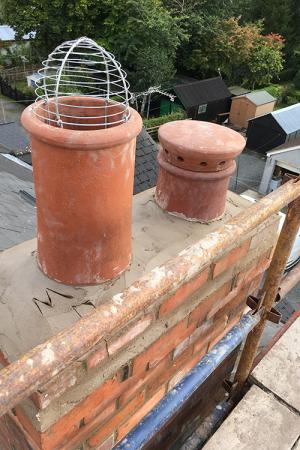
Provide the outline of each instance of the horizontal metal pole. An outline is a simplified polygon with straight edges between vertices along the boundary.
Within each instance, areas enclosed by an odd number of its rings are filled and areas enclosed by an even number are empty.
[[[234,245],[249,232],[268,218],[300,195],[300,182],[296,179],[288,182],[258,202],[253,204],[215,231],[211,233],[195,244],[190,246],[173,258],[156,268],[124,290],[123,294],[118,294],[95,309],[93,313],[81,319],[72,326],[31,350],[18,360],[0,371],[0,416],[24,399],[28,397],[71,363],[83,355],[101,340],[104,336],[121,327],[157,300],[165,295],[169,295],[197,275],[216,258],[220,257],[229,248]]]
[[[246,337],[251,330],[256,326],[260,319],[259,315],[253,315],[249,314],[242,317],[241,321],[217,344],[200,361],[188,374],[185,378],[172,389],[158,404],[115,448],[115,450],[141,450],[168,422],[183,406],[185,402],[189,400],[197,389],[201,386],[214,371],[238,346]]]

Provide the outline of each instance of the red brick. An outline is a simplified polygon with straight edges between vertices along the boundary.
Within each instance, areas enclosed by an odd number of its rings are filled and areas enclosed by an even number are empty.
[[[195,327],[196,326],[187,327],[187,321],[183,320],[173,327],[168,332],[163,335],[142,353],[135,358],[133,366],[133,375],[144,372],[150,367],[154,367],[160,361],[169,353],[183,340],[189,335],[191,334]]]
[[[201,303],[190,313],[189,318],[189,324],[193,323],[198,324],[203,322],[212,308],[229,293],[231,289],[232,281],[230,280],[224,284],[219,288],[201,301]]]
[[[240,318],[239,316],[235,316],[233,320],[227,323],[225,329],[212,339],[210,343],[209,342],[208,351],[209,351],[227,334],[233,327],[235,325],[239,322]]]
[[[42,441],[40,433],[36,430],[21,407],[18,406],[13,409],[18,420],[26,432],[28,433],[31,438],[39,447],[43,448],[42,445]]]
[[[123,408],[108,421],[88,440],[88,444],[92,447],[98,445],[104,441],[112,432],[116,428],[127,419],[138,409],[140,409],[144,402],[145,396],[144,392],[141,392]]]
[[[243,286],[242,288],[232,291],[232,296],[231,293],[230,293],[226,300],[227,300],[217,312],[215,312],[213,319],[217,320],[221,318],[226,317],[228,318],[228,315],[233,313],[234,310],[238,308],[239,312],[242,305],[246,306],[246,301],[248,294],[249,289],[249,285],[247,286]]]
[[[210,328],[205,335],[204,335],[195,343],[194,348],[194,354],[197,354],[202,352],[204,348],[207,348],[208,344],[212,341],[216,339],[221,335],[224,330],[226,326],[227,320],[227,316],[224,316],[213,322]]]
[[[80,427],[74,435],[74,436],[70,438],[65,442],[63,446],[63,450],[73,450],[88,438],[89,438],[94,431],[98,430],[99,426],[105,423],[112,415],[116,410],[116,402],[114,401],[101,413],[92,418],[92,413],[95,411],[91,411],[91,415],[90,420],[86,424],[86,418],[84,418],[83,426]]]
[[[103,409],[103,407],[101,404],[97,407],[94,409],[89,412],[91,413],[86,414],[84,418],[84,424],[86,425],[97,417],[97,422],[99,423],[104,421],[114,413],[116,409],[116,401],[113,401],[113,402]]]
[[[208,346],[204,346],[201,350],[202,351],[198,350],[197,354],[193,357],[188,360],[184,365],[170,380],[168,384],[168,390],[170,390],[180,382],[190,371],[200,360],[205,354]]]
[[[248,252],[251,241],[252,240],[247,240],[241,245],[240,246],[233,249],[224,256],[219,260],[213,264],[213,279],[232,266],[239,260],[243,258]]]
[[[169,360],[170,359],[166,358],[158,363],[158,365],[148,371],[141,374],[137,374],[136,376],[131,377],[130,385],[123,394],[119,397],[119,404],[121,408],[135,395],[140,391],[145,389],[147,383],[151,383],[159,377],[161,373],[165,371],[169,365]]]
[[[88,369],[91,369],[97,366],[102,362],[108,357],[107,346],[105,342],[101,342],[97,347],[94,352],[90,354],[86,360],[86,364]]]
[[[98,407],[102,404],[103,408],[104,408],[122,393],[126,387],[123,383],[119,383],[116,376],[105,381],[101,386],[96,389],[81,402],[73,408],[70,412],[65,415],[57,422],[53,425],[44,433],[42,435],[43,442],[46,450],[54,449],[66,441],[67,441],[77,433],[81,422],[90,411]]]
[[[175,347],[173,354],[173,359],[175,359],[190,345],[190,337],[188,337],[185,339]]]
[[[269,250],[261,256],[258,260],[253,263],[253,266],[239,274],[239,283],[246,284],[247,284],[255,278],[260,274],[262,274],[269,266],[271,261],[269,258],[270,254],[270,250]]]
[[[211,319],[214,316],[221,310],[223,311],[225,309],[222,309],[234,299],[237,297],[241,289],[240,286],[239,286],[232,291],[226,296],[218,301],[215,305],[213,305],[211,309],[208,313],[207,315],[207,319]]]
[[[147,329],[151,323],[152,319],[152,315],[146,315],[140,319],[118,338],[108,342],[108,352],[109,356],[113,355],[123,347],[127,345],[139,335]]]
[[[174,310],[180,306],[187,298],[195,292],[207,281],[210,270],[208,268],[203,271],[195,278],[182,286],[170,297],[164,301],[160,307],[159,312],[159,318],[169,314]]]
[[[119,427],[118,434],[118,440],[123,439],[129,432],[131,430],[139,423],[144,416],[148,414],[160,400],[164,397],[165,393],[165,387],[162,387],[159,391],[154,394],[140,409],[127,420],[124,424]]]
[[[159,375],[152,379],[148,381],[147,386],[147,398],[151,398],[154,392],[155,392],[169,381],[185,364],[188,364],[192,357],[193,347],[194,346],[190,346],[178,357],[174,360],[172,362],[168,361],[168,367],[163,371],[161,371]]]
[[[113,434],[108,438],[101,444],[95,448],[93,449],[96,450],[111,450],[113,448],[114,444],[114,434]]]

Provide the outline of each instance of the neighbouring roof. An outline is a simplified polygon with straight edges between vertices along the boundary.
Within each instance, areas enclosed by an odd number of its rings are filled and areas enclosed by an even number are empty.
[[[34,189],[32,171],[29,167],[24,167],[22,163],[8,155],[0,155],[0,220],[1,224],[0,229],[0,251],[34,237],[36,233],[35,228],[36,218],[34,202]]]
[[[240,86],[232,86],[228,88],[232,95],[235,96],[239,96],[247,94],[251,91],[250,90],[242,87]]]
[[[185,108],[187,108],[231,97],[231,94],[229,90],[221,77],[216,77],[208,79],[185,84],[175,86],[174,90],[176,94]]]
[[[0,41],[14,41],[16,33],[15,32],[10,26],[6,25],[0,25]],[[22,39],[25,40],[35,37],[35,32],[30,32],[32,33],[25,34]]]
[[[137,139],[135,166],[134,193],[135,194],[150,188],[154,187],[156,184],[158,169],[156,157],[157,158],[158,147],[155,142],[146,130],[143,128]]]
[[[284,131],[288,134],[290,134],[300,130],[300,103],[284,108],[271,112],[271,114],[276,121]]]
[[[155,186],[158,171],[156,159],[158,150],[156,143],[143,127],[137,139],[135,166],[134,193],[135,194]],[[6,153],[11,153],[18,157],[22,161],[30,165],[32,164],[31,157],[31,153],[26,152],[29,142],[26,134],[21,125],[17,122],[14,122],[6,124],[0,124],[0,151]]]
[[[263,105],[269,103],[276,101],[276,98],[275,98],[266,91],[262,90],[264,91],[259,91],[251,92],[240,97],[245,97],[250,101],[257,106]],[[238,98],[240,98],[239,97],[235,97]]]
[[[13,122],[0,124],[0,151],[8,153],[11,152],[15,152],[25,150],[29,143],[27,136],[24,129],[19,122],[15,121]]]
[[[278,146],[271,150],[273,153],[273,151],[286,150],[291,150],[295,149],[299,150],[299,154],[300,152],[300,136],[293,140],[292,141],[292,142],[289,140],[279,146]]]

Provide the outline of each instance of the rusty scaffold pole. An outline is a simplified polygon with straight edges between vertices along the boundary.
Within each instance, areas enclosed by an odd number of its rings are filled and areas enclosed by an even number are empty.
[[[262,289],[262,293],[261,297],[258,301],[256,309],[261,315],[261,319],[257,326],[250,332],[246,340],[244,348],[237,369],[233,386],[232,397],[233,401],[238,401],[242,393],[243,388],[251,372],[254,360],[256,356],[258,348],[266,323],[272,313],[273,306],[276,300],[285,267],[299,229],[300,223],[300,196],[289,204],[288,210],[285,221],[279,236],[272,260]]]

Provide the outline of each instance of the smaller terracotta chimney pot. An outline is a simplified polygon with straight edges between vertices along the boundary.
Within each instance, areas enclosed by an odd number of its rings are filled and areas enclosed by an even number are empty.
[[[160,207],[170,213],[191,221],[208,222],[221,218],[225,212],[226,195],[231,175],[235,172],[236,166],[234,158],[240,154],[245,146],[245,139],[238,133],[225,127],[207,122],[188,120],[168,122],[159,128],[159,139],[161,146],[158,156],[158,162],[160,167],[155,197],[157,202]]]

